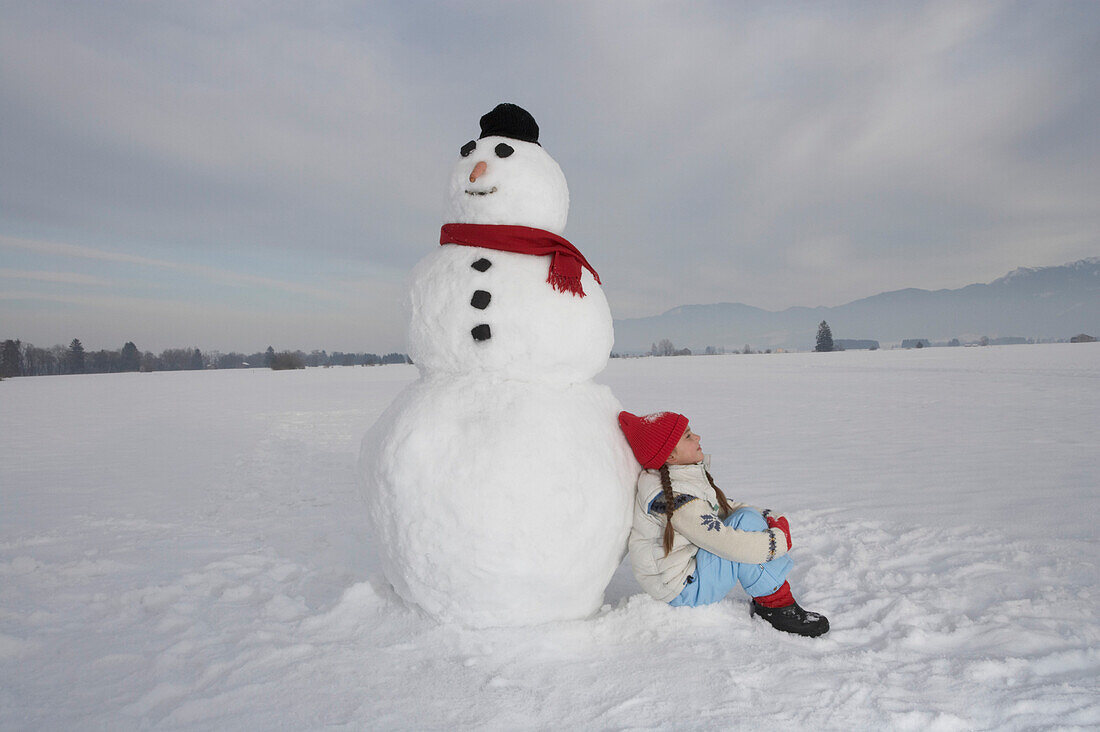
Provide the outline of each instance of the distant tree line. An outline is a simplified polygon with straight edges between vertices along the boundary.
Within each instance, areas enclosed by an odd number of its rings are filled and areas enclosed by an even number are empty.
[[[964,345],[977,345],[983,346],[1049,343],[1065,343],[1067,339],[1046,338],[1027,338],[1011,336],[991,338],[983,335],[979,340],[964,344],[957,338],[953,338],[946,342],[933,342],[926,338],[903,339],[899,348],[908,349],[913,348],[920,349],[932,347],[958,347]],[[833,337],[832,329],[824,319],[818,325],[814,352],[823,352],[857,350],[879,350],[881,346],[878,340],[870,339],[845,339]],[[673,356],[694,355],[689,348],[677,349],[670,339],[665,338],[652,344],[650,350],[638,353],[639,356]],[[760,353],[771,354],[773,349],[758,351],[747,344],[741,349],[734,349],[727,351],[726,347],[706,346],[701,355],[749,354]],[[1085,333],[1081,333],[1067,340],[1072,343],[1087,343],[1096,342],[1097,338]],[[611,352],[611,358],[637,357],[626,354]],[[776,353],[783,353],[785,349],[777,349]]]
[[[644,355],[653,356],[693,356],[692,350],[688,348],[677,349],[669,339],[666,338],[652,344],[650,350]],[[701,355],[724,355],[728,352],[725,347],[717,347],[707,345]],[[747,344],[739,351],[735,349],[732,353],[750,354],[759,353],[772,353],[771,348],[764,351],[755,351]],[[620,355],[613,353],[611,357],[620,357]]]
[[[652,344],[649,355],[654,356],[675,356],[692,355],[691,350],[686,348],[677,350],[670,340],[666,338],[656,343]]]
[[[203,351],[194,347],[165,349],[159,354],[139,350],[133,342],[127,342],[118,350],[87,351],[79,339],[73,339],[68,346],[57,345],[47,348],[40,348],[16,339],[6,339],[0,345],[0,377],[150,371],[165,371],[250,368],[263,367],[277,369],[340,366],[369,366],[411,362],[407,355],[399,353],[378,354],[313,351],[307,354],[301,350],[277,352],[270,346],[264,351],[248,354],[213,350]]]

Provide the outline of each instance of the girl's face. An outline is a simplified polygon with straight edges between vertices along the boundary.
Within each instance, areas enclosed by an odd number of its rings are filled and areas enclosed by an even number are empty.
[[[698,463],[702,461],[704,457],[701,447],[701,440],[700,436],[692,432],[689,426],[681,437],[667,461],[668,465],[682,465]]]

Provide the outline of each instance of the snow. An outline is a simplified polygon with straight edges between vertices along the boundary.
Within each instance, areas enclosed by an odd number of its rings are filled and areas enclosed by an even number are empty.
[[[583,297],[557,291],[547,281],[551,258],[452,244],[437,247],[414,268],[410,290],[411,318],[409,333],[409,355],[423,372],[490,373],[503,378],[535,382],[574,383],[590,379],[604,368],[614,341],[612,318],[603,290],[587,270],[582,270]],[[479,289],[491,294],[490,305],[484,309],[470,307],[471,295]],[[492,336],[488,340],[474,341],[470,331],[481,323],[489,324]],[[493,264],[483,273],[472,268],[470,264],[485,257]]]
[[[460,377],[450,374],[419,379],[402,392],[365,437],[361,460],[369,519],[381,568],[398,594],[437,618],[477,627],[531,624],[588,617],[601,606],[604,590],[621,561],[626,543],[637,466],[615,420],[621,406],[608,387],[588,382],[566,385],[497,379],[479,373]]]
[[[409,353],[422,372],[489,373],[508,379],[573,383],[588,380],[604,368],[613,343],[613,324],[605,295],[588,270],[581,269],[583,297],[560,293],[547,283],[552,258],[450,244],[430,249],[411,274]],[[563,234],[568,217],[569,196],[566,178],[558,165],[539,144],[492,135],[475,141],[475,150],[455,159],[444,208],[443,222],[488,225],[521,225]],[[491,338],[477,341],[470,336],[473,328],[482,324],[490,326]],[[472,296],[477,290],[489,296],[488,306],[472,307]],[[481,258],[489,261],[488,269],[471,268]],[[499,158],[497,148],[504,144],[511,153]]]
[[[476,149],[467,156],[458,158],[453,167],[446,198],[444,221],[454,223],[520,225],[542,229],[561,235],[565,230],[569,206],[569,193],[566,179],[558,163],[538,144],[499,136],[489,136],[476,141]],[[514,152],[502,158],[497,154],[496,147],[503,144]],[[485,174],[475,176],[471,174],[479,163],[485,163]]]
[[[505,728],[719,729],[766,724],[810,728],[975,729],[1096,728],[1100,723],[1096,457],[1100,396],[1100,346],[1092,343],[981,348],[613,360],[599,378],[635,414],[669,409],[686,414],[714,458],[712,473],[730,498],[779,508],[792,520],[795,597],[831,618],[832,631],[818,640],[782,635],[748,615],[745,601],[735,594],[713,607],[673,609],[642,595],[626,565],[619,566],[600,609],[591,618],[520,628],[473,630],[432,620],[398,599],[372,553],[356,477],[359,438],[417,373],[414,367],[223,371],[22,378],[0,382],[4,435],[0,453],[0,729]]]
[[[613,341],[612,317],[604,294],[589,271],[582,271],[583,295],[559,291],[548,282],[552,258],[449,243],[435,249],[414,269],[410,291],[409,350],[421,377],[403,391],[363,438],[360,465],[373,553],[397,595],[437,619],[473,627],[514,626],[587,618],[601,606],[604,590],[623,556],[637,467],[615,419],[622,407],[608,388],[590,382],[605,367]],[[561,169],[539,145],[500,137],[487,137],[463,147],[452,176],[446,223],[513,224],[562,232],[568,213],[568,190]]]

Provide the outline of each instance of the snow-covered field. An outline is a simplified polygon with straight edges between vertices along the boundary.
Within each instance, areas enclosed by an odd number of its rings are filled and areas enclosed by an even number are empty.
[[[416,370],[401,366],[274,372],[263,370],[23,378],[0,382],[0,729],[532,728],[659,729],[744,727],[942,729],[1095,728],[1100,725],[1099,519],[1100,344],[617,360],[600,377],[633,413],[670,409],[686,412],[713,458],[714,477],[730,497],[781,510],[790,518],[795,542],[793,586],[803,605],[829,615],[833,630],[819,640],[783,635],[749,616],[741,596],[707,608],[669,608],[642,595],[626,566],[620,568],[596,617],[529,628],[475,631],[438,625],[397,601],[368,552],[354,469],[360,437]]]

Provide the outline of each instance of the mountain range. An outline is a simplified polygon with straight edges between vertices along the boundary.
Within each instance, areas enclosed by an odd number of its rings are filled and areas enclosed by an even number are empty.
[[[886,348],[907,339],[972,342],[981,338],[1016,337],[1049,340],[1067,340],[1080,332],[1100,336],[1100,256],[1059,266],[1017,269],[992,282],[974,284],[958,289],[927,290],[912,288],[886,292],[834,307],[793,307],[776,313],[740,303],[725,303],[679,306],[656,316],[615,320],[615,352],[623,354],[647,353],[653,344],[668,338],[676,348],[688,348],[699,354],[709,346],[734,351],[748,345],[755,349],[813,350],[819,322],[828,321],[834,339],[873,339]]]

